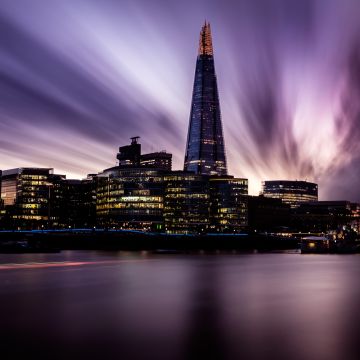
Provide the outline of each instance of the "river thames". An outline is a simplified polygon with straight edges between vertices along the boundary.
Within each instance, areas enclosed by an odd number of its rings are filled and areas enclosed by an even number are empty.
[[[360,335],[360,255],[302,255],[298,253],[165,255],[146,253],[79,251],[64,251],[57,254],[0,254],[0,359],[34,358],[55,359],[289,359],[358,359],[360,355],[358,340]]]

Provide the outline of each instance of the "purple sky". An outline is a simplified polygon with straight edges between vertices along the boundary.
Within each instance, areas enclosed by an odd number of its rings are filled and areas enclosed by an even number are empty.
[[[144,151],[166,150],[173,153],[175,169],[182,169],[199,32],[205,18],[211,22],[225,140],[230,174],[249,178],[251,194],[257,194],[263,179],[305,179],[319,183],[321,199],[346,199],[360,201],[360,0],[235,0],[231,1],[107,0],[26,0],[1,0],[0,12],[0,169],[22,166],[54,166],[56,173],[66,173],[68,177],[81,177],[114,165],[118,146],[128,143],[131,136],[140,136]]]

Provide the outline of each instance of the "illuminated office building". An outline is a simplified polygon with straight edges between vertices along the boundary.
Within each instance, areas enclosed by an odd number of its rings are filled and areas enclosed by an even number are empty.
[[[209,177],[210,197],[210,231],[225,233],[229,233],[241,231],[247,225],[248,219],[247,203],[248,187],[248,179],[236,178],[230,176],[222,177]]]
[[[1,198],[3,202],[5,210],[5,216],[7,219],[9,227],[23,229],[27,228],[34,229],[38,229],[47,226],[50,220],[49,214],[50,210],[49,201],[50,197],[51,185],[49,178],[53,173],[53,169],[49,168],[17,168],[3,171],[1,181]]]
[[[158,169],[139,167],[127,168],[116,167],[105,170],[97,176],[96,206],[97,226],[108,228],[131,229],[150,231],[159,231],[163,230],[163,201],[164,187],[163,176],[164,170]]]
[[[208,177],[189,172],[175,171],[164,176],[165,189],[164,198],[164,219],[166,232],[171,234],[207,233],[210,223],[209,215],[210,203],[210,195]]]
[[[172,154],[168,153],[165,151],[160,151],[162,152],[157,152],[145,154],[141,155],[140,162],[140,166],[148,168],[154,168],[161,169],[169,171],[171,171],[172,167]]]
[[[191,171],[197,174],[210,175],[227,175],[227,170],[220,107],[215,69],[210,24],[205,22],[200,34],[199,47],[195,74],[189,124],[184,166],[184,171]]]
[[[133,137],[130,145],[120,147],[117,157],[119,161],[119,165],[105,170],[96,176],[97,180],[96,197],[96,215],[97,227],[131,229],[149,231],[163,231],[164,227],[163,212],[164,180],[163,178],[165,174],[171,171],[172,161],[172,155],[164,151],[145,154],[141,154],[141,145],[139,142],[139,137]]]
[[[4,205],[0,215],[0,228],[7,229],[51,229],[93,227],[95,223],[96,189],[96,183],[93,178],[89,177],[83,180],[67,180],[65,175],[54,174],[52,168],[17,168],[3,171],[1,181],[1,200]]]
[[[262,185],[262,193],[265,197],[278,198],[282,200],[285,204],[289,204],[293,208],[298,207],[302,202],[317,201],[318,199],[318,186],[317,184],[305,181],[276,180],[272,181],[264,181]]]

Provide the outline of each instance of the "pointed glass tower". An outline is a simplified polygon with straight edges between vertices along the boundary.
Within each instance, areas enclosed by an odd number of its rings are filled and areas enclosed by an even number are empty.
[[[205,21],[200,34],[199,50],[196,65],[190,116],[187,143],[184,166],[184,171],[191,171],[198,174],[221,175],[227,175],[227,170],[219,100],[215,70],[213,52],[210,24]]]

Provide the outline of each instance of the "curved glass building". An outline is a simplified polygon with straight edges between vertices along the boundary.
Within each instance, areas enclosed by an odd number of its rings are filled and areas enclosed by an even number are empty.
[[[271,181],[264,181],[262,185],[262,190],[264,197],[279,198],[285,203],[288,204],[293,208],[299,206],[300,203],[312,201],[318,201],[318,186],[317,184],[305,181],[278,180]]]

